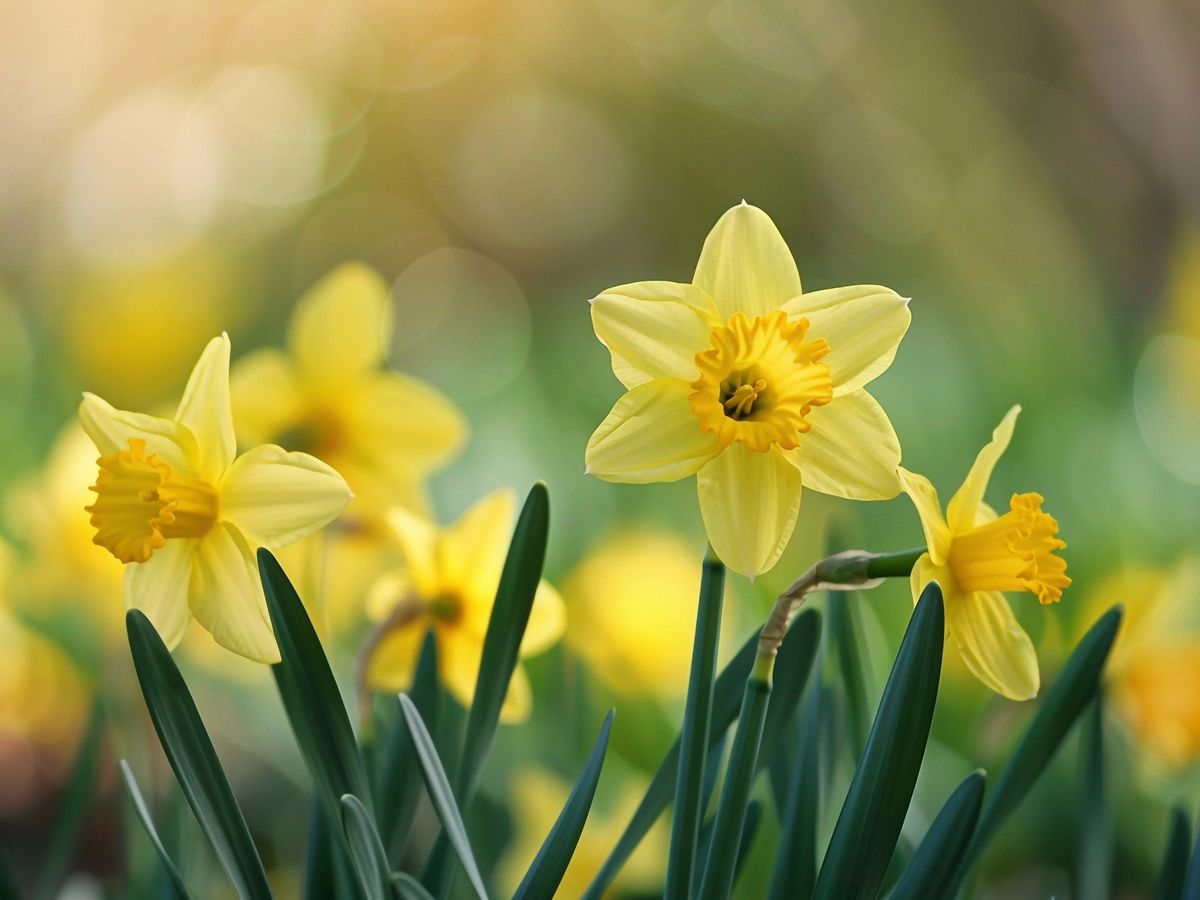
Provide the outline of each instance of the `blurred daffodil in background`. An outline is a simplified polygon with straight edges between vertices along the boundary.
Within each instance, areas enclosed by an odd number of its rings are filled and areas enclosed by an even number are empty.
[[[1067,545],[1058,538],[1058,522],[1040,508],[1044,498],[1035,493],[1012,494],[1009,510],[1000,516],[983,500],[994,467],[1010,443],[1020,407],[1013,407],[994,431],[992,441],[981,450],[965,480],[950,501],[944,517],[935,488],[927,478],[900,468],[900,478],[918,513],[929,547],[914,566],[911,579],[914,602],[928,583],[936,581],[943,590],[947,628],[969,670],[992,690],[1013,700],[1027,700],[1037,695],[1040,683],[1037,656],[1028,634],[1019,626],[1002,591],[1034,593],[1042,604],[1056,603],[1071,580],[1066,575],[1066,562],[1056,553]]]
[[[608,289],[592,301],[592,321],[596,334],[610,351],[613,370],[628,390],[593,434],[586,451],[587,471],[609,481],[638,483],[677,480],[696,473],[701,511],[713,549],[730,568],[752,577],[773,567],[786,547],[796,524],[802,487],[858,500],[887,499],[898,494],[899,443],[886,414],[863,387],[889,367],[911,319],[906,300],[887,288],[861,285],[804,294],[794,258],[773,222],[762,210],[744,203],[725,212],[706,239],[691,283],[641,282]]]
[[[382,691],[402,691],[410,686],[424,634],[432,629],[437,641],[440,680],[464,707],[472,702],[486,632],[515,520],[516,496],[509,490],[497,490],[478,501],[452,525],[442,528],[402,508],[393,509],[387,518],[405,568],[386,573],[371,588],[367,601],[369,615],[378,623],[364,650],[362,675],[369,686]],[[565,607],[558,591],[543,579],[538,588],[520,650],[521,657],[538,655],[559,641],[566,627]],[[532,707],[532,692],[526,671],[517,665],[501,713],[503,721],[514,722],[526,719]]]
[[[237,457],[229,392],[229,338],[224,336],[211,340],[198,361],[173,419],[117,410],[96,395],[86,394],[79,413],[84,429],[101,454],[93,504],[87,508],[96,534],[93,540],[126,565],[124,591],[126,606],[143,610],[169,646],[177,645],[193,616],[222,646],[250,659],[270,663],[279,659],[253,554],[256,546],[284,546],[326,525],[344,509],[351,496],[341,475],[314,457],[263,444]]]

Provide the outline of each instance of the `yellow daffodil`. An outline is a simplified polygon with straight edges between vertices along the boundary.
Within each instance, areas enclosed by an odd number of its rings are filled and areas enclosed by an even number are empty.
[[[993,469],[1010,442],[1020,407],[1013,407],[994,431],[992,441],[984,447],[943,516],[936,491],[927,478],[900,468],[900,480],[916,507],[927,541],[928,551],[918,559],[911,576],[914,602],[926,585],[935,580],[943,591],[947,628],[969,670],[992,690],[1013,700],[1026,700],[1037,695],[1040,681],[1037,659],[1031,640],[1014,617],[1002,591],[1034,593],[1042,604],[1056,603],[1071,580],[1066,575],[1066,563],[1056,552],[1067,545],[1058,538],[1058,521],[1040,509],[1044,498],[1037,493],[1012,494],[1009,511],[999,516],[983,499]]]
[[[364,673],[368,684],[378,690],[397,691],[408,689],[425,632],[432,628],[437,640],[441,681],[463,705],[471,704],[485,636],[514,523],[516,497],[511,491],[503,490],[490,494],[468,509],[458,521],[444,530],[401,508],[394,509],[387,517],[406,569],[383,575],[370,591],[367,611],[382,624],[368,646]],[[543,652],[559,640],[565,628],[565,610],[558,592],[544,580],[538,587],[520,653],[523,658]],[[531,691],[527,675],[518,664],[502,710],[502,720],[512,722],[526,718],[531,708]]]
[[[1101,584],[1092,594],[1080,623],[1089,624],[1114,604],[1123,603],[1125,611],[1118,637],[1104,669],[1109,700],[1140,745],[1149,750],[1155,760],[1169,769],[1179,769],[1200,757],[1200,697],[1194,688],[1200,681],[1200,620],[1195,607],[1200,571],[1194,563],[1184,563],[1170,570],[1138,565],[1122,569]]]
[[[886,414],[863,387],[888,368],[911,319],[906,300],[883,286],[856,286],[804,293],[793,257],[770,217],[746,203],[725,212],[705,241],[692,283],[653,281],[613,287],[592,300],[593,329],[611,353],[613,371],[628,389],[590,439],[585,456],[589,472],[609,481],[639,483],[677,480],[697,473],[700,509],[714,550],[729,567],[751,576],[772,568],[786,547],[797,518],[802,486],[840,497],[867,500],[893,498],[898,492],[899,444]]]
[[[127,606],[145,611],[169,647],[179,643],[192,616],[224,647],[250,659],[272,663],[279,658],[253,556],[256,546],[276,547],[290,543],[326,525],[344,509],[351,495],[340,474],[311,456],[264,444],[237,457],[229,392],[229,339],[223,336],[210,341],[192,373],[174,419],[117,410],[96,395],[86,394],[80,408],[81,423],[101,454],[94,501],[87,509],[96,532],[93,540],[126,565],[123,587]]]
[[[423,381],[383,369],[385,346],[391,335],[389,287],[375,271],[361,264],[346,264],[331,272],[300,299],[289,323],[287,354],[273,349],[256,350],[236,362],[230,377],[235,421],[242,444],[276,442],[290,450],[309,452],[343,474],[356,497],[346,514],[350,520],[380,520],[387,509],[397,505],[422,513],[427,509],[423,480],[458,451],[467,433],[463,416],[451,401]]]

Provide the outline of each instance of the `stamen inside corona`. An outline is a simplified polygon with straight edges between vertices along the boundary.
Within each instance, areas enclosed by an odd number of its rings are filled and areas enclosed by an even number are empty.
[[[809,324],[805,318],[790,321],[783,311],[749,320],[743,313],[737,313],[724,325],[711,332],[712,348],[695,356],[700,377],[691,384],[690,405],[703,430],[714,433],[724,447],[739,441],[754,452],[767,452],[773,445],[789,451],[799,446],[800,436],[812,428],[806,418],[812,407],[826,404],[833,398],[829,367],[819,361],[830,351],[826,340],[806,340]]]

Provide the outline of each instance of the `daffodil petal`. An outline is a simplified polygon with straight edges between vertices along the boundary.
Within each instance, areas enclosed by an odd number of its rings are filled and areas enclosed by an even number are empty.
[[[233,366],[230,375],[230,386],[235,428],[244,446],[250,446],[278,441],[281,434],[297,425],[303,416],[302,394],[292,362],[281,352],[272,348],[263,348],[240,358]]]
[[[196,442],[195,462],[197,474],[211,482],[215,482],[233,461],[236,454],[236,442],[233,423],[229,378],[230,341],[226,334],[209,342],[192,372],[177,410],[176,420],[191,432]]]
[[[1038,694],[1040,679],[1036,653],[1029,637],[1016,620],[1003,594],[996,592],[947,593],[945,605],[947,627],[968,669],[987,686],[1001,695],[1013,700],[1029,700]]]
[[[188,602],[192,614],[204,629],[210,633],[218,644],[239,655],[258,662],[276,663],[280,658],[266,606],[264,594],[251,547],[234,526],[221,521],[198,540],[194,555]]]
[[[511,490],[503,489],[491,493],[475,503],[452,525],[443,530],[438,543],[438,561],[444,589],[449,589],[458,594],[464,605],[464,627],[468,627],[481,638],[485,634],[511,537],[515,518],[516,496]]]
[[[172,539],[156,550],[145,563],[131,563],[125,566],[123,590],[126,609],[139,609],[147,616],[168,648],[175,648],[184,636],[191,620],[188,599],[195,539]]]
[[[810,322],[809,339],[824,338],[831,349],[821,361],[829,366],[835,397],[856,391],[884,372],[891,365],[900,342],[909,327],[911,316],[907,300],[884,286],[859,285],[819,291],[802,295],[787,302],[783,307],[790,317],[802,316]]]
[[[234,524],[255,545],[271,547],[286,545],[318,530],[338,516],[350,501],[351,494],[343,478],[328,465],[307,454],[286,451],[276,445],[261,445],[240,456],[227,471],[219,486],[221,517]]]
[[[941,565],[935,564],[927,551],[918,558],[910,574],[910,586],[914,604],[917,603],[925,587],[931,582],[935,581],[942,585],[953,585],[952,577],[948,569]],[[943,587],[943,595],[945,596],[947,588]]]
[[[307,380],[315,386],[325,386],[331,389],[381,363],[384,356],[384,343],[390,333],[389,287],[377,272],[361,263],[347,263],[333,270],[305,293],[298,302],[291,320],[288,337],[289,346]]]
[[[717,555],[729,568],[751,577],[766,571],[775,565],[790,539],[797,519],[801,495],[802,474],[775,449],[762,454],[747,450],[742,444],[732,444],[700,470],[697,482],[700,508],[710,542]]]
[[[128,451],[130,437],[146,441],[147,453],[152,453],[177,471],[193,474],[192,456],[195,452],[195,443],[190,433],[173,420],[116,409],[95,394],[85,393],[79,411],[80,422],[102,456]]]
[[[723,214],[706,239],[692,280],[713,298],[722,316],[726,320],[738,311],[752,319],[774,311],[802,293],[800,278],[792,253],[773,222],[765,212],[744,202]]]
[[[463,415],[452,401],[433,387],[417,379],[391,372],[379,372],[364,379],[345,401],[347,453],[370,463],[374,468],[401,472],[423,472],[449,459],[463,446],[467,433],[467,425]]]
[[[438,560],[438,549],[439,537],[437,528],[427,520],[402,508],[393,508],[387,515],[387,524],[397,544],[406,570],[417,593],[426,598],[436,597],[443,589]]]
[[[543,579],[538,585],[525,632],[520,648],[521,657],[534,656],[546,651],[561,639],[566,629],[566,608],[563,599],[557,590]]]
[[[482,655],[482,637],[463,629],[440,629],[439,634],[439,676],[441,681],[460,704],[469,709],[474,699],[476,682]]]
[[[982,448],[962,485],[950,501],[947,508],[947,519],[952,532],[957,533],[968,530],[975,526],[979,507],[983,500],[994,467],[1009,445],[1021,407],[1015,404],[1008,412],[994,431],[992,440]]]
[[[505,724],[518,724],[527,720],[531,714],[533,702],[532,689],[528,675],[523,667],[519,663],[513,671],[507,691],[500,712],[500,721]]]
[[[813,428],[802,436],[799,447],[785,452],[785,456],[800,470],[805,487],[838,497],[860,500],[887,500],[900,492],[900,485],[896,472],[901,454],[898,440],[885,412],[864,389],[833,399],[828,405],[814,408],[807,417]]]
[[[427,623],[424,616],[417,621],[389,630],[375,645],[367,662],[365,671],[367,683],[377,691],[396,692],[407,690],[411,685],[423,641]]]
[[[586,449],[585,460],[590,473],[608,481],[634,483],[675,481],[695,473],[719,452],[721,446],[714,435],[701,430],[699,420],[691,410],[689,399],[692,389],[687,382],[675,379],[657,379],[630,389],[615,405],[610,413],[593,434]]]
[[[926,477],[899,467],[898,476],[903,489],[911,499],[919,517],[925,536],[930,557],[936,565],[943,565],[949,552],[951,540],[949,528],[942,514],[936,489]]]
[[[714,301],[703,289],[694,285],[660,281],[649,281],[609,288],[591,301],[591,318],[596,335],[610,351],[614,373],[628,389],[659,377],[693,380],[697,377],[695,356],[709,347],[711,330],[721,323]]]

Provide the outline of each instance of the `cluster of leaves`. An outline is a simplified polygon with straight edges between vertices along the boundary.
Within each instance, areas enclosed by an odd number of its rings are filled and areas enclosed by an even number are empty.
[[[729,896],[764,814],[762,802],[749,799],[754,779],[768,769],[771,797],[780,825],[770,882],[771,898],[930,898],[954,898],[988,842],[1037,781],[1070,729],[1097,697],[1101,674],[1122,614],[1110,609],[1081,640],[990,789],[982,772],[971,773],[951,794],[912,853],[897,847],[927,743],[938,690],[945,630],[941,593],[932,584],[917,603],[869,730],[849,608],[832,605],[826,645],[840,673],[831,685],[811,676],[821,649],[821,614],[809,609],[796,618],[779,652],[771,689],[756,697],[755,640],[748,641],[719,674],[694,665],[689,694],[708,696],[706,727],[687,727],[668,751],[623,834],[588,889],[587,898],[600,898],[685,781],[695,776],[701,801],[673,826],[697,835],[685,877],[669,881],[668,890],[682,896]],[[535,485],[525,503],[509,551],[484,647],[476,694],[466,719],[452,778],[430,734],[439,716],[436,644],[427,636],[411,692],[398,697],[394,716],[369,739],[357,741],[329,664],[299,596],[270,552],[259,551],[259,567],[282,658],[272,673],[313,784],[314,799],[305,873],[305,897],[375,899],[445,897],[459,871],[477,897],[488,896],[463,819],[478,788],[541,573],[548,532],[548,500],[544,485]],[[241,898],[271,898],[263,864],[185,681],[152,625],[140,612],[127,614],[129,644],[147,708],[183,794]],[[515,894],[521,898],[552,898],[575,851],[596,791],[612,725],[610,710],[573,790]],[[850,736],[861,752],[831,838],[818,865],[823,744],[833,703],[849,710]],[[1200,858],[1191,853],[1187,815],[1175,815],[1160,880],[1160,897],[1182,897],[1186,880],[1200,886]],[[180,899],[191,895],[158,833],[131,769],[122,762],[125,785],[162,866],[164,889]],[[440,834],[420,871],[399,871],[423,789],[441,824]],[[729,730],[741,716],[732,756],[747,742],[745,723],[752,716],[755,753],[744,777],[727,777],[716,815],[707,819]],[[71,796],[86,795],[96,744],[96,728],[84,746]],[[720,565],[710,561],[700,606],[721,593]],[[669,867],[680,863],[674,841]]]

